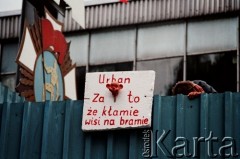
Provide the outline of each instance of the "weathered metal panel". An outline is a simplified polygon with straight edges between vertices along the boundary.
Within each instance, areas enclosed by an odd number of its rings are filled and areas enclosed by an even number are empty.
[[[177,100],[176,121],[176,138],[178,137],[182,137],[186,138],[189,142],[187,143],[191,146],[189,146],[189,150],[187,150],[186,157],[190,152],[192,155],[193,149],[193,142],[191,138],[201,136],[199,135],[200,129],[199,125],[200,121],[200,116],[199,112],[201,107],[200,104],[199,100],[189,101],[186,97],[182,96],[177,96]],[[180,152],[183,154],[185,153],[182,151],[179,151],[180,154]]]
[[[201,100],[202,105],[201,106],[201,122],[200,126],[201,130],[201,137],[208,138],[211,132],[212,132],[213,136],[217,136],[220,140],[223,139],[224,135],[224,123],[226,124],[224,121],[224,94],[221,94],[217,96],[215,95],[208,96],[204,94]],[[206,157],[204,158],[209,158],[209,155],[207,151],[208,149],[206,144],[202,145],[201,146],[201,155],[204,156]],[[217,153],[221,143],[219,142],[213,145],[212,150]],[[229,120],[228,123],[230,122]]]
[[[153,116],[154,123],[153,128],[153,132],[159,131],[160,135],[157,134],[156,137],[159,138],[163,131],[168,132],[166,131],[171,130],[166,138],[163,143],[166,149],[162,149],[166,152],[165,156],[160,149],[156,145],[154,148],[155,156],[158,156],[158,158],[167,158],[166,155],[170,155],[172,149],[175,144],[174,140],[178,137],[182,137],[186,138],[189,142],[188,150],[190,157],[193,155],[193,150],[194,138],[200,139],[199,149],[197,148],[198,151],[195,151],[195,155],[201,158],[210,158],[209,154],[216,154],[220,157],[219,151],[220,147],[224,145],[223,141],[224,137],[232,137],[236,145],[234,153],[240,152],[240,137],[239,133],[240,129],[239,123],[240,113],[239,100],[240,102],[240,93],[235,93],[228,92],[221,94],[206,94],[202,95],[200,99],[192,100],[188,100],[186,96],[180,95],[176,97],[166,97],[156,96],[154,104],[154,112],[159,112],[159,115]],[[214,143],[210,149],[206,147],[210,145],[208,145],[206,140],[210,138],[214,140]],[[230,148],[225,153],[230,154]],[[178,153],[184,154],[182,150]],[[165,150],[170,150],[169,153]],[[217,142],[215,139],[217,136]],[[155,139],[152,141],[156,141]]]
[[[169,129],[170,131],[170,132],[164,143],[165,144],[167,149],[171,149],[175,144],[174,141],[176,138],[176,121],[177,123],[176,116],[177,112],[176,111],[176,106],[177,104],[176,97],[170,96],[155,96],[154,100],[153,115],[153,125],[152,130],[155,135],[153,135],[153,147],[152,151],[154,156],[162,159],[163,158],[169,158],[170,156],[170,152],[166,151],[164,151],[165,153],[166,154],[162,153],[161,149],[158,147],[157,142],[162,133],[168,133]]]
[[[204,141],[199,143],[199,147],[195,155],[202,159],[209,158],[207,138],[214,140],[214,136],[219,139],[213,143],[211,151],[219,156],[219,148],[224,144],[222,141],[224,137],[231,137],[234,139],[236,148],[235,152],[240,152],[240,127],[239,123],[240,117],[240,93],[234,93],[228,92],[220,94],[204,94],[199,98],[190,101],[186,96],[181,95],[173,96],[154,96],[153,112],[153,124],[151,129],[136,129],[109,131],[91,132],[83,132],[81,129],[83,101],[77,101],[54,102],[38,103],[5,103],[0,106],[0,113],[2,114],[0,128],[0,158],[19,158],[24,159],[41,158],[88,159],[125,158],[138,159],[143,158],[144,140],[144,131],[152,131],[153,137],[151,141],[153,145],[152,158],[167,158],[171,157],[172,150],[175,145],[188,140],[188,149],[189,155],[193,155],[193,151],[194,137]],[[160,139],[164,132],[169,134],[163,139]],[[184,149],[177,149],[178,154],[182,154]],[[177,138],[186,139],[176,142]],[[230,149],[226,149],[225,153],[230,153]]]
[[[44,106],[44,103],[31,103],[27,102],[25,103],[24,104],[24,110],[23,114],[22,131],[21,141],[20,154],[20,159],[32,159],[32,158],[36,159],[40,159],[41,157],[41,147],[42,143],[43,127]]]
[[[12,158],[16,158],[19,154],[20,146],[21,130],[23,103],[19,103],[15,104],[11,102],[20,102],[24,101],[23,98],[19,97],[17,93],[11,91],[5,86],[0,83],[0,158],[7,158],[5,159]]]
[[[2,121],[0,133],[0,158],[5,159],[9,159],[18,158],[20,151],[21,136],[23,112],[24,104],[22,103],[4,103],[3,106],[2,117]]]
[[[63,150],[64,127],[65,111],[65,103],[63,102],[46,102],[44,108],[43,128],[42,143],[41,153],[41,157],[47,159],[55,158],[58,159],[62,158]]]
[[[238,94],[233,94],[229,92],[225,94],[225,116],[224,120],[225,124],[225,130],[224,128],[225,134],[225,136],[231,136],[235,139],[237,147],[236,146],[236,151],[239,155],[240,149],[240,130],[239,125],[240,117],[239,112],[240,114],[240,109],[239,105],[240,99],[240,95]],[[229,154],[229,151],[228,152]]]
[[[84,158],[84,150],[85,134],[82,130],[81,132],[81,126],[82,120],[81,116],[82,116],[83,101],[67,101],[66,103],[65,120],[64,127],[65,125],[64,130],[63,155],[63,159],[75,159]]]
[[[0,136],[1,138],[1,134],[2,120],[2,116],[3,112],[2,114],[3,108],[3,104],[0,104]]]
[[[195,54],[211,52],[217,52],[225,50],[236,50],[237,48],[237,37],[238,35],[237,30],[238,22],[237,18],[229,18],[227,19],[217,19],[209,21],[208,20],[204,21],[199,21],[189,22],[188,25],[187,49],[188,54]]]
[[[135,50],[135,32],[136,34],[135,28],[130,27],[132,28],[127,28],[119,30],[120,29],[113,29],[105,31],[98,31],[92,32],[91,37],[90,60],[89,58],[90,65],[106,64],[113,63],[118,63],[122,62],[133,61],[134,60]]]
[[[66,40],[71,42],[70,45],[70,55],[73,62],[74,64],[75,62],[77,66],[86,66],[88,63],[88,56],[89,50],[88,46],[89,40],[89,34],[87,33],[80,33],[82,34],[77,34],[71,35],[73,34],[67,35],[65,36]]]
[[[138,30],[138,32],[137,59],[140,60],[152,59],[159,58],[177,56],[183,56],[185,52],[185,33],[186,35],[185,23],[180,23],[176,24],[167,24],[163,25],[159,24],[147,26],[140,26]]]

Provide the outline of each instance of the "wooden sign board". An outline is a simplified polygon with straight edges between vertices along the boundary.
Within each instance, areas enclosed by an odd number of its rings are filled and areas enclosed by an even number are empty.
[[[152,102],[153,98],[153,94],[155,78],[155,71],[128,71],[126,72],[107,72],[87,73],[86,76],[85,91],[84,102],[82,126],[83,131],[104,130],[109,129],[134,128],[151,127]],[[119,91],[115,99],[112,92],[106,87],[113,83],[118,83],[122,87]]]

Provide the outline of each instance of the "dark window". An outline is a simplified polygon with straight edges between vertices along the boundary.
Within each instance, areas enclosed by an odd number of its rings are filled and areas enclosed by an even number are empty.
[[[133,69],[133,62],[126,62],[124,63],[109,64],[103,65],[91,66],[90,65],[89,72],[103,72],[118,71],[132,71]]]
[[[1,83],[9,88],[13,91],[15,90],[16,83],[16,79],[17,65],[15,61],[17,55],[18,49],[18,42],[13,42],[15,41],[11,42],[10,42],[2,44],[1,53],[1,62],[0,60],[1,74],[0,79]]]
[[[85,83],[86,71],[86,67],[77,67],[76,70],[76,78],[77,94],[77,99],[79,100],[83,100],[84,98]]]
[[[171,89],[176,82],[179,81],[183,80],[183,58],[181,57],[177,57],[179,58],[172,58],[156,60],[142,61],[137,62],[137,70],[152,70],[156,71],[155,85],[154,90],[154,94],[163,95],[172,95]]]
[[[187,59],[187,79],[190,80],[195,80],[199,79],[205,81],[212,86],[219,92],[232,91],[236,91],[237,85],[236,86],[237,82],[236,74],[237,76],[236,68],[237,66],[236,53],[235,51],[233,52],[229,52],[213,54],[198,55],[192,56],[188,56]]]
[[[17,55],[18,49],[18,44],[17,42],[15,43],[12,42],[12,43],[3,44],[2,47],[1,64],[1,73],[16,73],[17,67],[17,65],[15,61]]]

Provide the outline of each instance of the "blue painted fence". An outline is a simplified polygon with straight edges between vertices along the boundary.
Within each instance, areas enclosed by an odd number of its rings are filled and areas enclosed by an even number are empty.
[[[195,153],[196,157],[204,159],[211,158],[209,155],[217,154],[218,158],[222,158],[219,153],[220,148],[222,154],[229,154],[233,147],[233,155],[240,152],[240,93],[204,94],[199,98],[191,101],[185,96],[181,95],[175,96],[155,96],[153,107],[153,126],[149,129],[142,129],[120,130],[96,132],[82,132],[81,127],[83,101],[77,101],[54,102],[36,103],[23,102],[21,98],[17,98],[13,96],[6,97],[6,90],[2,88],[1,93],[0,116],[0,159],[92,159],[138,159],[150,156],[153,158],[167,158],[174,154],[180,156],[182,153],[184,158],[191,158],[194,154],[194,137],[205,141],[200,141]],[[221,146],[233,143],[232,146],[221,150]],[[210,152],[208,152],[208,143],[212,142]],[[173,147],[185,144],[185,146],[178,149]],[[225,137],[229,137],[225,142],[221,142]],[[184,148],[188,151],[184,155]],[[217,136],[218,141],[214,141]]]

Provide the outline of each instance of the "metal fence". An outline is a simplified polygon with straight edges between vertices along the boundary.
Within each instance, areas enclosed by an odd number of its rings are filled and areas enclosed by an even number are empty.
[[[89,132],[82,132],[81,127],[83,101],[73,101],[36,103],[20,102],[16,103],[16,100],[6,102],[6,92],[1,91],[1,100],[3,104],[0,105],[0,159],[61,159],[128,159],[138,159],[146,157],[156,158],[183,157],[188,158],[195,157],[204,159],[214,157],[210,155],[218,155],[217,158],[223,158],[223,155],[235,155],[240,154],[240,93],[234,93],[228,92],[221,94],[204,94],[199,98],[194,100],[190,100],[185,96],[181,95],[175,96],[155,96],[153,107],[153,124],[151,129],[137,129]]]

